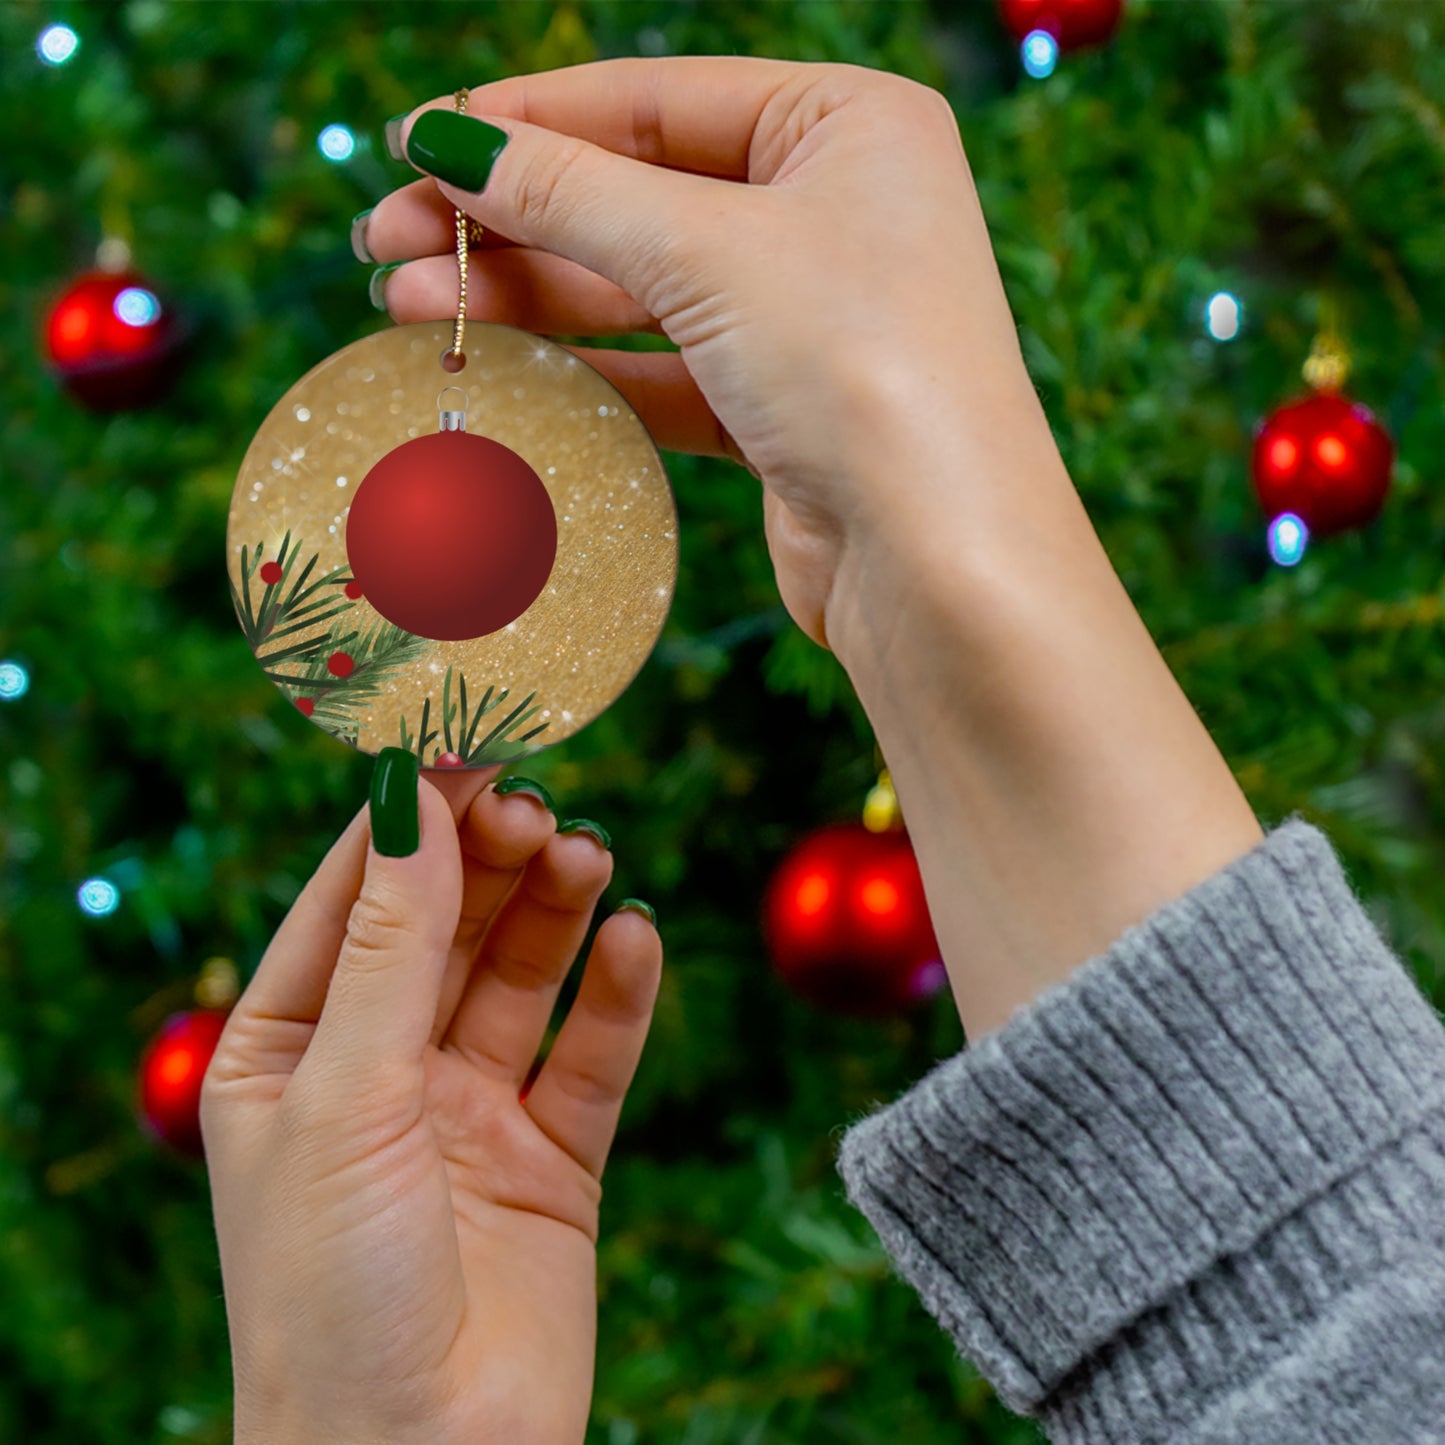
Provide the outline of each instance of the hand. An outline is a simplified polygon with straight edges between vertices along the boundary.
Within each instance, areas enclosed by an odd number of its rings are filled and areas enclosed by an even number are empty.
[[[352,820],[294,904],[228,1021],[205,1079],[200,1109],[234,1358],[237,1445],[354,1445],[424,1441],[429,1445],[581,1445],[590,1406],[596,1330],[595,1253],[602,1171],[648,1027],[660,977],[661,943],[649,920],[632,910],[615,914],[599,928],[575,1002],[532,1088],[520,1099],[562,982],[612,872],[612,855],[587,833],[558,834],[552,813],[536,799],[485,788],[494,770],[419,782],[420,847],[406,858],[377,853],[365,809]]]
[[[783,601],[803,630],[827,646],[852,627],[858,589],[833,587],[839,569],[902,523],[912,528],[945,510],[965,512],[990,471],[982,455],[1039,456],[1062,470],[1021,353],[952,110],[939,92],[897,75],[849,65],[799,63],[733,56],[611,60],[495,81],[472,90],[467,117],[444,117],[457,134],[447,144],[488,155],[487,118],[509,134],[481,193],[446,183],[432,150],[434,175],[385,197],[370,213],[361,243],[377,261],[410,261],[385,277],[385,305],[401,323],[455,314],[454,205],[483,222],[489,242],[471,255],[469,314],[544,334],[666,333],[679,353],[571,347],[624,393],[660,447],[739,459],[763,481],[766,533]],[[937,423],[940,414],[956,418],[947,475],[862,465],[886,434]],[[430,102],[391,132],[405,145],[423,111],[452,111],[450,97]]]

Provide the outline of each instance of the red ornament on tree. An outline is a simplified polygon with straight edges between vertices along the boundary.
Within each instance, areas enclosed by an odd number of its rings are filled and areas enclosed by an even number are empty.
[[[1332,391],[1321,391],[1277,408],[1258,428],[1253,448],[1252,473],[1255,492],[1269,519],[1289,511],[1301,518],[1312,534],[1320,536],[1366,526],[1378,516],[1389,489],[1394,450],[1390,436],[1366,407]]]
[[[947,979],[929,916],[916,860],[906,834],[898,829],[875,833],[859,822],[828,826],[804,839],[783,862],[771,882],[764,902],[764,931],[776,970],[795,993],[832,1011],[857,1016],[897,1014],[935,994]]]
[[[199,1118],[201,1086],[230,1010],[205,1008],[170,1016],[147,1048],[139,1065],[139,1115],[145,1128],[180,1152],[196,1157],[204,1157]]]
[[[45,323],[45,347],[49,362],[73,396],[92,409],[106,411],[139,407],[154,401],[172,381],[179,353],[179,331],[174,317],[145,279],[129,271],[95,271],[81,276],[58,298]]]
[[[1053,36],[1062,52],[1107,42],[1116,29],[1123,10],[1123,0],[999,0],[999,12],[1003,22],[1015,39],[1022,42],[1033,32],[1042,30]]]
[[[403,443],[381,458],[361,482],[347,516],[345,540],[350,569],[369,603],[386,619],[409,633],[439,641],[459,641],[483,636],[507,626],[529,608],[550,577],[557,550],[557,523],[550,495],[534,470],[522,457],[496,440],[458,430],[445,430]]]

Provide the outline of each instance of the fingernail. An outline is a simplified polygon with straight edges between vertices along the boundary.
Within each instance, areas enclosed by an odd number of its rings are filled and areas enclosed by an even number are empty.
[[[369,282],[369,297],[374,307],[379,310],[386,310],[385,289],[387,275],[405,262],[395,262],[383,265],[374,270]]]
[[[579,818],[565,821],[559,825],[557,831],[561,834],[584,832],[590,834],[604,849],[611,850],[611,839],[606,829],[593,820]]]
[[[389,747],[379,753],[372,776],[370,798],[370,814],[373,842],[377,852],[385,856],[402,857],[415,853],[419,846],[418,757],[408,749]]]
[[[390,117],[385,123],[384,132],[386,148],[389,154],[394,160],[401,161],[405,160],[402,144],[401,135],[402,127],[409,112]]]
[[[644,901],[636,898],[629,898],[624,900],[618,905],[617,912],[626,911],[633,911],[641,914],[647,918],[649,922],[655,926],[656,922],[656,914],[654,909]]]
[[[418,117],[406,141],[406,157],[419,168],[448,183],[470,192],[480,192],[485,186],[495,161],[509,139],[506,132],[482,120],[442,109],[429,109]]]
[[[555,803],[549,791],[539,782],[520,776],[513,775],[495,784],[494,793],[505,796],[515,793],[523,793],[536,798],[550,811],[556,813]]]
[[[350,235],[350,243],[354,254],[360,262],[376,265],[376,259],[371,253],[367,244],[366,235],[367,224],[374,208],[369,208],[357,214],[351,222]]]

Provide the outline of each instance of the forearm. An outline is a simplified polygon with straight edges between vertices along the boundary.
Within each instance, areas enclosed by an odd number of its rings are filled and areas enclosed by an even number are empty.
[[[1260,841],[1261,829],[1225,762],[1165,663],[1101,547],[1031,395],[1003,399],[988,438],[963,436],[942,405],[907,431],[880,424],[859,464],[878,471],[874,492],[895,498],[848,548],[828,613],[829,641],[849,672],[887,760],[919,861],[935,928],[967,1035],[977,1039],[1167,901],[1177,898]],[[920,479],[909,507],[896,478]]]

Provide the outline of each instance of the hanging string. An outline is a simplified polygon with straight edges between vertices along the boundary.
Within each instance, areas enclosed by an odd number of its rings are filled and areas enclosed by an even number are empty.
[[[466,365],[463,348],[467,307],[468,271],[468,254],[470,244],[480,245],[484,233],[481,225],[459,209],[455,213],[456,244],[459,278],[459,299],[452,346],[450,352],[444,354],[442,364],[450,373],[459,371]],[[459,113],[466,114],[469,98],[469,89],[461,88],[454,93],[454,108]]]

